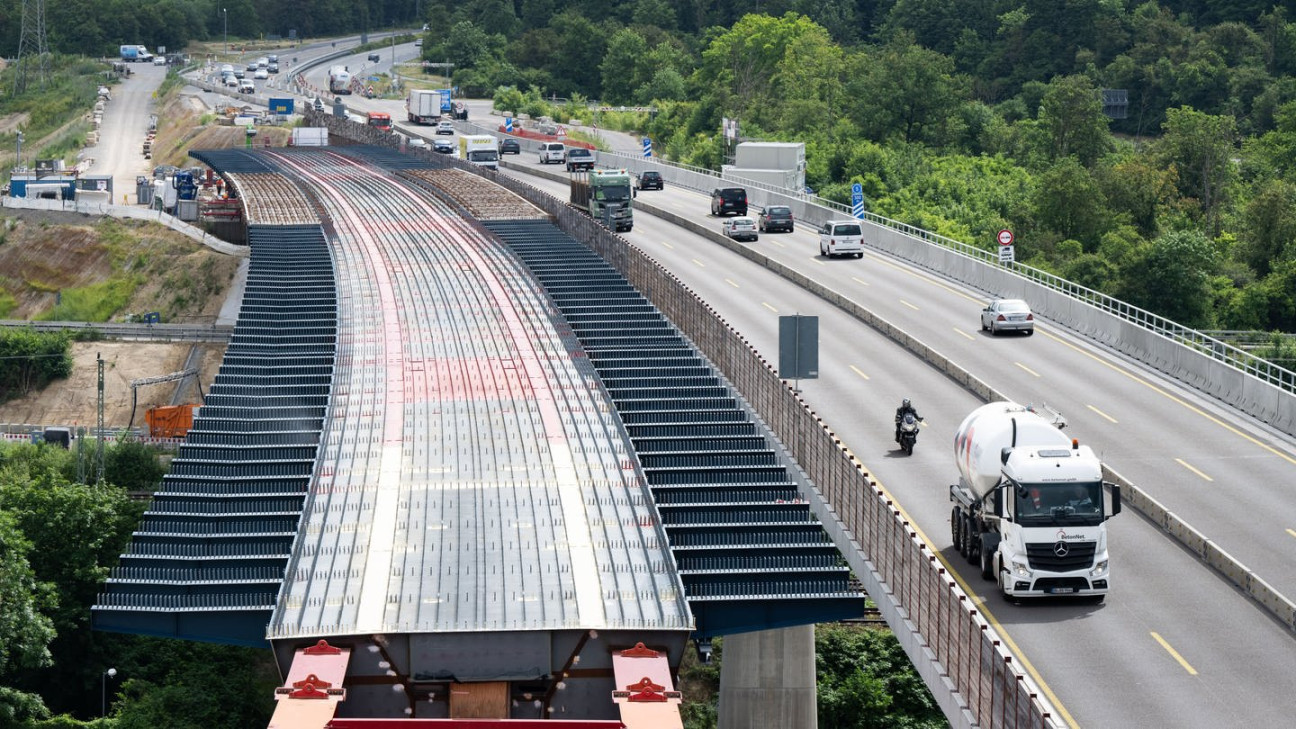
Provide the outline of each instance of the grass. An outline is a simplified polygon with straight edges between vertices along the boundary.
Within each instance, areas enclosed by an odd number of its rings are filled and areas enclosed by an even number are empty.
[[[105,322],[124,307],[134,293],[138,285],[137,278],[129,276],[120,277],[116,276],[105,281],[78,288],[62,291],[60,304],[39,316],[38,320],[55,321],[74,321]]]
[[[24,158],[32,160],[38,153],[43,157],[48,155],[45,150],[36,148],[41,141],[93,108],[98,88],[105,80],[106,65],[83,58],[53,54],[50,63],[50,77],[44,85],[29,74],[26,91],[17,95],[12,94],[17,75],[14,66],[7,67],[0,75],[0,116],[27,114],[27,120],[21,127],[25,140]],[[0,135],[0,150],[16,151],[16,136],[13,132]]]

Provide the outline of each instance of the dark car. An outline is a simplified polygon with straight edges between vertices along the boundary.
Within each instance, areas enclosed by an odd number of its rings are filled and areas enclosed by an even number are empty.
[[[436,152],[446,154],[452,154],[456,151],[453,142],[449,140],[437,138],[432,141],[433,150]]]
[[[790,207],[784,206],[767,206],[758,217],[759,232],[773,232],[777,231],[794,232],[794,219]]]
[[[636,187],[641,190],[648,190],[653,189],[660,190],[664,189],[664,181],[659,171],[649,170],[639,174],[636,179]]]
[[[742,216],[747,215],[748,207],[746,189],[738,187],[731,188],[717,188],[713,190],[711,202],[711,215],[719,215],[732,214]]]
[[[570,172],[581,170],[593,170],[595,161],[593,152],[588,149],[580,147],[572,147],[566,150],[566,170]]]
[[[507,138],[502,140],[499,146],[499,154],[520,154],[520,143],[515,139]]]
[[[380,53],[369,53],[367,57],[367,61],[376,63],[380,61]]]

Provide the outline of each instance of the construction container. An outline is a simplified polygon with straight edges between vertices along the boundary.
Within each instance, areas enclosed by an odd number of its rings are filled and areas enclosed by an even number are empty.
[[[146,411],[145,418],[151,437],[164,438],[182,438],[186,436],[193,423],[193,410],[196,406],[193,403],[175,406],[162,406],[151,408]]]

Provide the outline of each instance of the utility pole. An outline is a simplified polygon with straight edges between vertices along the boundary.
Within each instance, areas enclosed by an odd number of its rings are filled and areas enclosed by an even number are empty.
[[[97,441],[96,464],[97,473],[96,484],[104,484],[104,409],[105,404],[104,387],[104,362],[100,353],[97,353],[97,367],[98,375],[97,388],[98,392],[97,405]]]
[[[222,9],[224,24],[224,37],[225,53],[227,57],[229,54],[228,31],[228,18],[227,9],[223,8]]]

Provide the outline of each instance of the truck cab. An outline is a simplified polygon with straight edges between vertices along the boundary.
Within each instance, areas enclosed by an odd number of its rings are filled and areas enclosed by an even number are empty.
[[[383,112],[369,112],[367,115],[367,125],[389,132],[392,128],[392,123],[390,114]]]

